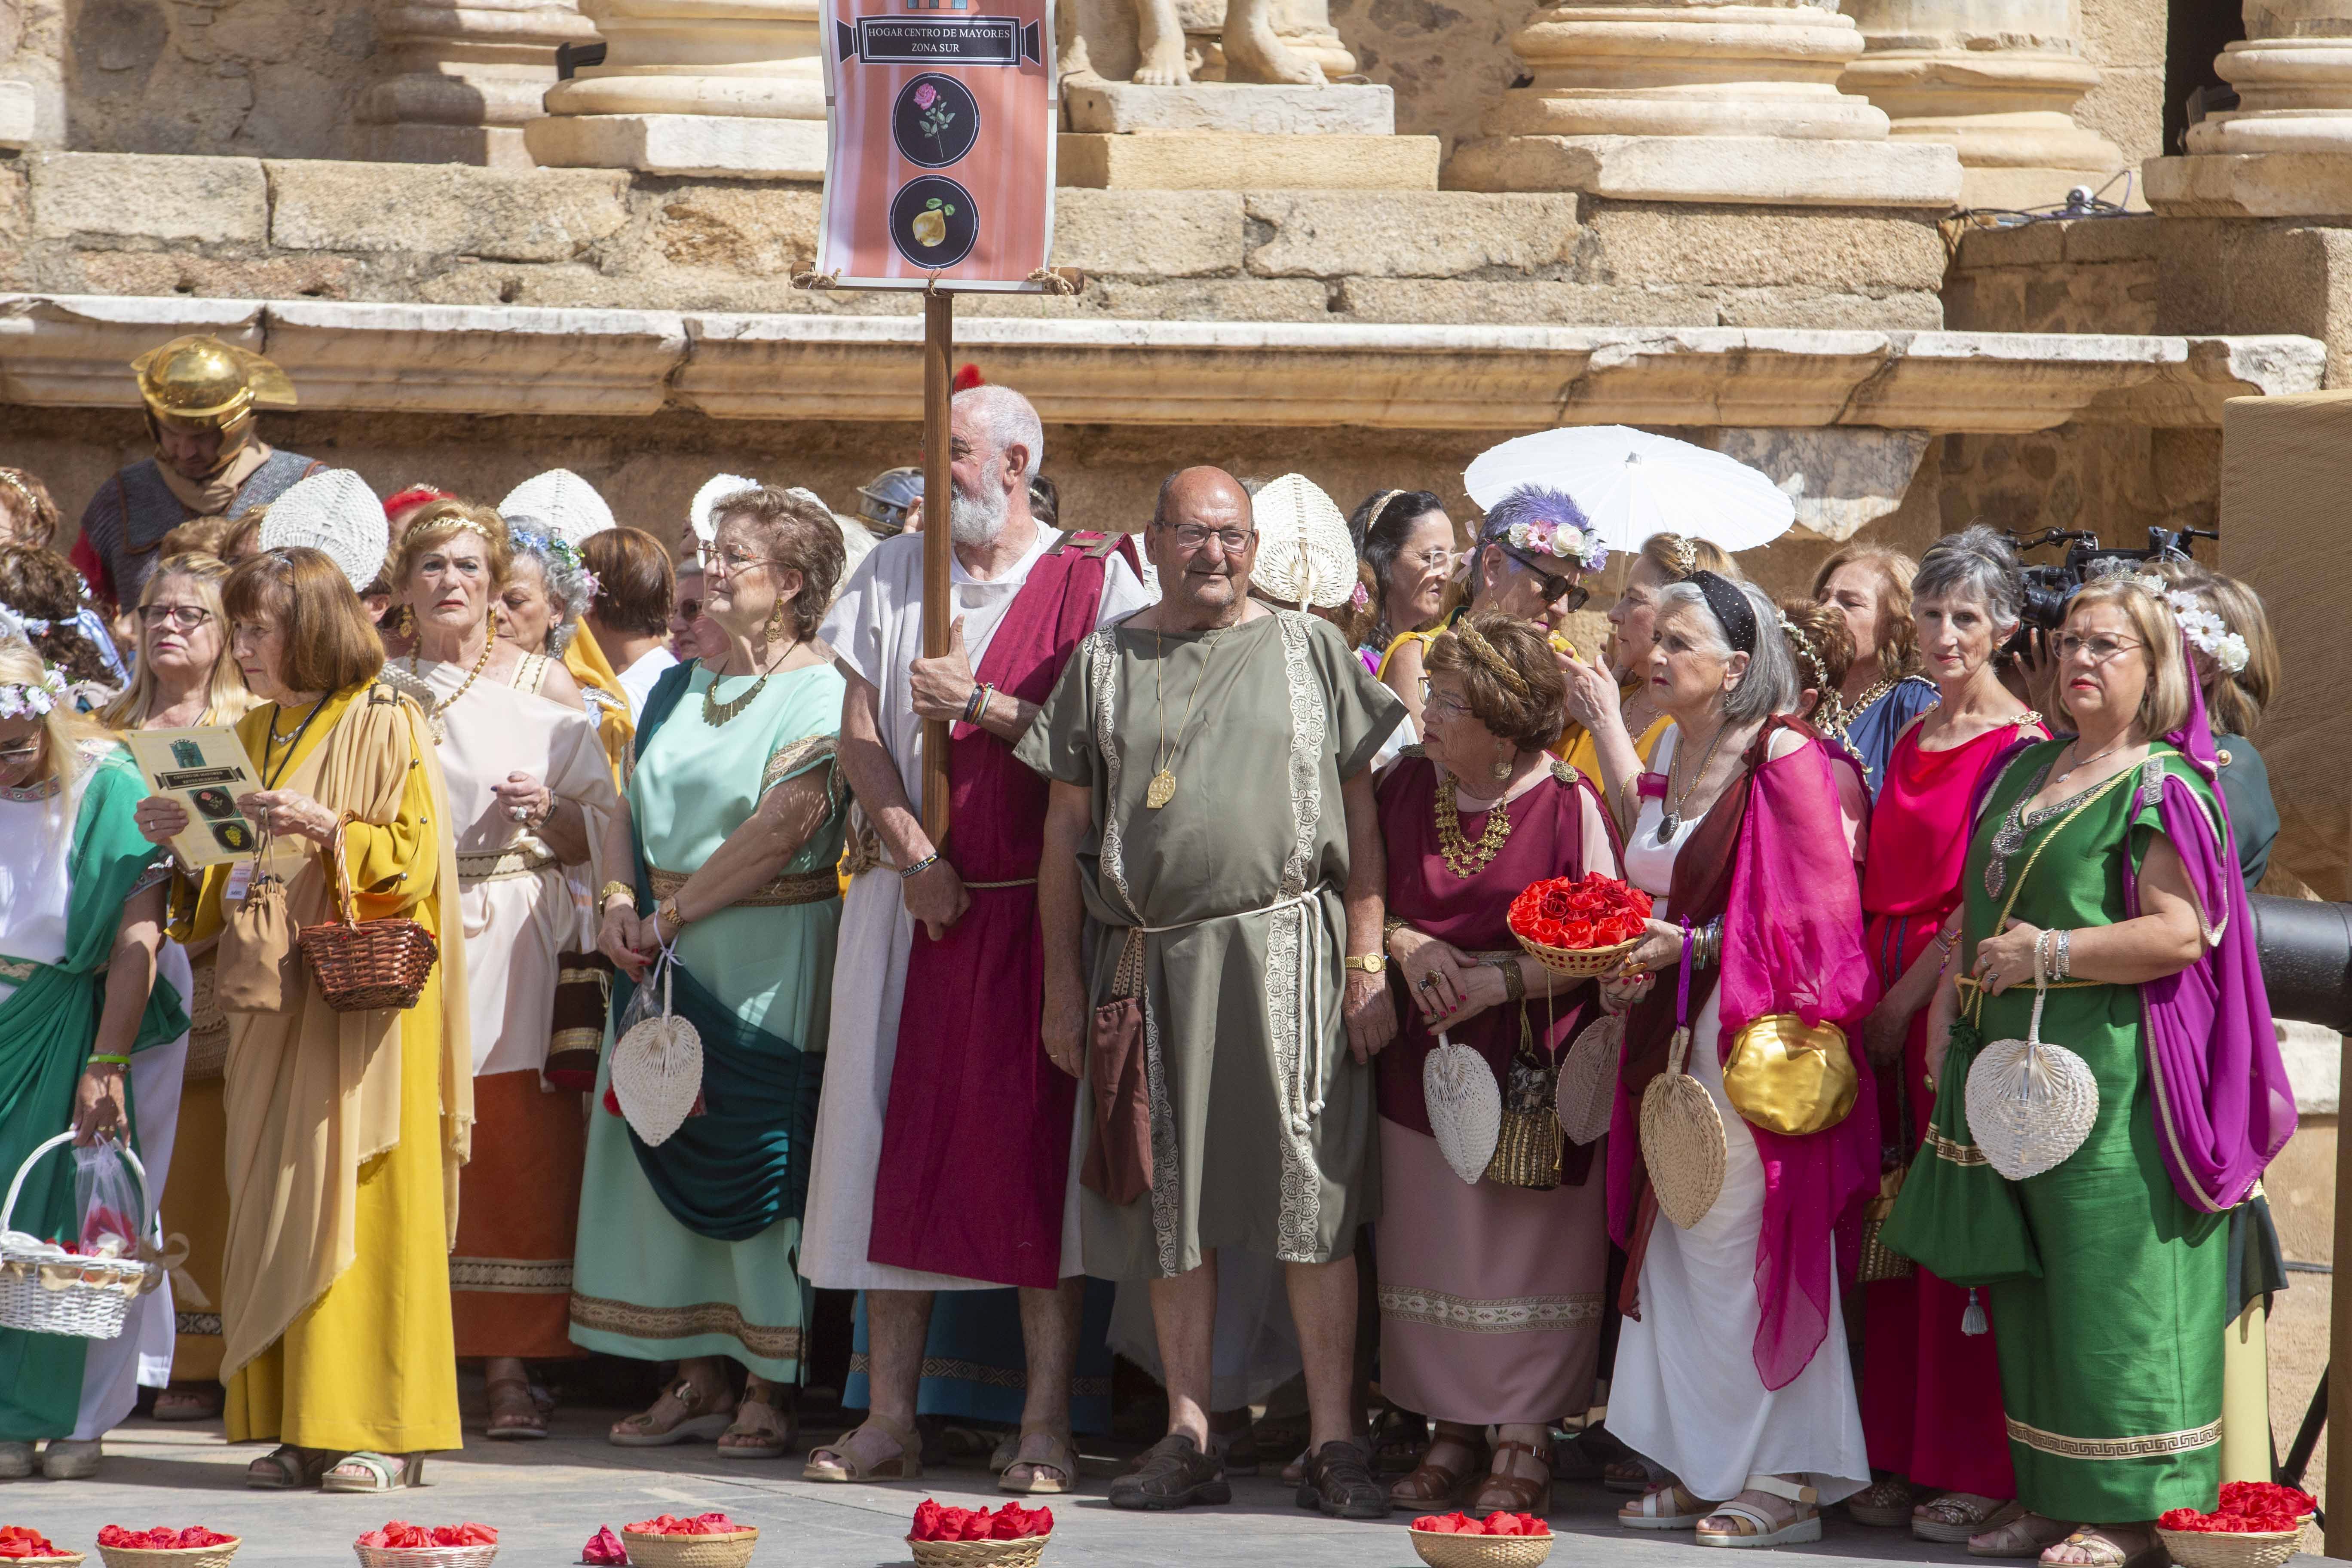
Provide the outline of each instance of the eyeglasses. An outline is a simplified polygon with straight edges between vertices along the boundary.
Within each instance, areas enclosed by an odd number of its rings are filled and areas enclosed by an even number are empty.
[[[151,605],[142,607],[141,613],[146,626],[152,628],[160,628],[167,623],[179,631],[192,631],[211,619],[211,612],[204,606],[190,605]]]
[[[1549,605],[1566,599],[1564,608],[1570,611],[1580,609],[1589,601],[1591,591],[1571,579],[1559,576],[1547,571],[1516,549],[1507,545],[1502,548],[1506,555],[1537,579],[1543,603]]]
[[[1180,547],[1189,551],[1196,551],[1205,546],[1212,537],[1215,538],[1225,553],[1235,554],[1244,549],[1255,531],[1233,529],[1214,530],[1193,524],[1173,524],[1156,522],[1154,526],[1170,531]]]
[[[2058,657],[2063,660],[2083,653],[2093,665],[2104,664],[2127,649],[2145,647],[2139,640],[2100,636],[2086,638],[2074,634],[2063,634],[2054,640]]]
[[[719,546],[709,544],[698,545],[697,552],[707,572],[721,575],[731,575],[738,572],[757,566],[782,564],[769,559],[738,555],[723,555]]]
[[[1425,718],[1432,712],[1449,720],[1465,717],[1471,712],[1466,703],[1457,699],[1436,694],[1429,678],[1425,675],[1420,679],[1420,691]]]
[[[42,743],[38,739],[17,744],[0,746],[0,763],[15,764],[30,761],[38,755],[42,749]]]

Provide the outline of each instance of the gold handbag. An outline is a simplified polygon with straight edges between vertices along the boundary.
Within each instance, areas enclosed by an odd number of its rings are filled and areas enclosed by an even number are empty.
[[[1507,1071],[1497,1145],[1484,1175],[1500,1185],[1541,1191],[1556,1189],[1560,1184],[1563,1137],[1556,1110],[1556,1070],[1538,1058],[1524,1005],[1520,1005],[1520,1041]]]
[[[1865,1284],[1912,1278],[1917,1270],[1916,1261],[1882,1245],[1880,1234],[1895,1205],[1907,1174],[1912,1150],[1907,1089],[1907,1066],[1899,1058],[1893,1068],[1897,1075],[1895,1130],[1883,1142],[1881,1191],[1864,1209],[1856,1282]]]
[[[1858,1092],[1858,1076],[1843,1030],[1832,1023],[1808,1028],[1797,1015],[1771,1014],[1753,1020],[1739,1032],[1722,1070],[1727,1096],[1744,1120],[1764,1130],[1790,1136],[1807,1135],[1835,1126],[1852,1110]]]

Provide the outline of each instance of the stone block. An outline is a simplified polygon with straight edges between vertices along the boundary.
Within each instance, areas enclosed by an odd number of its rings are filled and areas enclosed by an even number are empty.
[[[1089,286],[1085,301],[1105,315],[1131,319],[1234,321],[1308,321],[1331,320],[1331,290],[1319,280],[1297,279],[1207,279],[1162,282],[1106,277]]]
[[[1187,278],[1234,273],[1242,268],[1245,246],[1244,197],[1237,190],[1145,191],[1069,187],[1055,192],[1053,264],[1097,274],[1146,278]]]
[[[1841,214],[1804,208],[1772,211],[1737,207],[1703,210],[1670,204],[1586,203],[1582,224],[1594,243],[1586,268],[1595,282],[1696,283],[1746,287],[1801,285],[1819,289],[1939,289],[1946,268],[1946,254],[1936,226],[1911,216],[1863,213]]]
[[[2158,214],[2225,217],[2337,217],[2352,216],[2352,153],[2270,153],[2241,154],[2200,154],[2148,159],[2142,166],[2149,204]]]
[[[1339,307],[1347,318],[1368,322],[1585,326],[1713,327],[1717,319],[1717,292],[1706,289],[1677,286],[1615,287],[1561,281],[1467,280],[1350,277],[1338,286]]]
[[[213,298],[266,300],[301,298],[345,300],[370,296],[366,264],[352,258],[326,255],[217,258],[187,252],[105,251],[77,254],[67,263],[79,273],[78,287],[93,293],[154,296],[186,295]]]
[[[2118,172],[2114,168],[1994,167],[1971,165],[1963,167],[1960,205],[1972,209],[2023,211],[2065,204],[2072,190],[2082,187],[2096,195]],[[2116,182],[2107,199],[2116,199],[2124,195],[2122,182]],[[2136,181],[2131,196],[2141,199]]]
[[[2167,250],[2167,226],[2150,215],[2126,218],[2082,219],[2053,225],[2027,226],[2054,226],[2063,230],[2066,260],[2085,263],[2156,259]]]
[[[28,182],[23,171],[12,163],[0,163],[0,247],[19,247],[30,237],[32,227]]]
[[[31,82],[11,79],[0,79],[0,150],[16,150],[30,146],[37,138],[37,102],[36,91]]]
[[[1103,133],[1228,132],[1258,134],[1392,134],[1395,128],[1393,91],[1388,86],[1345,85],[1297,86],[1203,82],[1180,88],[1138,86],[1129,82],[1093,81],[1065,85],[1066,123],[1072,132]]]
[[[562,309],[604,309],[628,307],[675,308],[676,302],[666,290],[659,299],[649,300],[644,281],[608,277],[581,263],[515,264],[497,263],[462,263],[422,280],[415,294],[425,303],[456,305],[507,305]]]
[[[2159,64],[2152,67],[2115,68],[2102,67],[2102,81],[2074,106],[2072,116],[2079,127],[2104,136],[2122,151],[2128,167],[2162,153],[2162,125],[2165,89],[2163,67]]]
[[[2084,57],[2103,71],[2133,67],[2162,67],[2168,54],[2168,17],[2165,6],[2147,4],[2146,0],[2082,0],[2080,41]]]
[[[1135,135],[1063,132],[1058,139],[1057,179],[1062,185],[1193,190],[1355,189],[1435,190],[1441,145],[1435,137],[1335,133],[1307,136],[1265,136],[1226,132]]]
[[[752,277],[786,277],[807,268],[814,258],[821,193],[803,185],[714,184],[682,187],[661,194],[652,202],[652,220],[646,247],[671,265],[711,269]]]
[[[1247,216],[1272,235],[1248,252],[1247,269],[1262,277],[1455,277],[1492,270],[1528,277],[1560,276],[1574,263],[1580,235],[1577,197],[1568,195],[1506,195],[1464,192],[1374,192],[1356,194],[1255,193],[1244,198]]]
[[[1727,327],[1829,330],[1872,329],[1896,331],[1941,331],[1946,324],[1943,302],[1933,291],[1905,291],[1874,294],[1779,286],[1769,288],[1738,288],[1720,290],[1717,305],[1717,322]]]
[[[1942,144],[1884,141],[1711,136],[1513,136],[1485,139],[1462,145],[1448,163],[1444,181],[1452,188],[1496,191],[1571,191],[1630,200],[1950,208],[1960,196],[1961,173],[1955,149]]]
[[[469,256],[496,260],[555,261],[572,260],[626,225],[628,176],[623,172],[544,169],[520,172],[445,165],[371,164],[302,161],[268,161],[267,167],[274,206],[269,237],[278,248]]]
[[[77,235],[193,243],[261,242],[267,237],[269,217],[268,193],[261,162],[255,159],[51,152],[26,157],[37,238],[63,238]]]
[[[627,169],[677,176],[783,178],[821,181],[824,172],[826,128],[823,120],[658,114],[549,115],[530,121],[522,131],[530,159],[542,166]]]

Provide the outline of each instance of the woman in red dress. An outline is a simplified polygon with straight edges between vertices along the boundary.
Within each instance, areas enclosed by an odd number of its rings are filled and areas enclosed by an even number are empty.
[[[2025,709],[1998,680],[1993,656],[2017,626],[2022,585],[2015,556],[1998,532],[1979,525],[1941,539],[1923,560],[1912,588],[1918,644],[1939,700],[1895,739],[1874,807],[1862,889],[1869,949],[1885,996],[1864,1024],[1865,1043],[1878,1073],[1889,1169],[1907,1165],[1926,1129],[1935,1098],[1924,1077],[1927,1005],[1958,932],[1970,808],[1980,774],[2013,741],[2046,734],[2038,714]],[[1871,1463],[1888,1476],[1848,1500],[1849,1514],[1863,1523],[1896,1527],[1908,1522],[1919,1539],[1955,1543],[1998,1525],[2014,1491],[1994,1344],[1975,1296],[1922,1270],[1867,1285],[1861,1408]],[[1914,1487],[1929,1494],[1914,1508]],[[1900,1055],[1901,1072],[1885,1070]]]
[[[1607,1258],[1605,1182],[1591,1146],[1554,1137],[1538,1160],[1496,1158],[1467,1184],[1441,1154],[1423,1090],[1423,1065],[1443,1037],[1483,1057],[1505,1106],[1539,1134],[1558,1134],[1551,1068],[1595,1008],[1590,982],[1563,980],[1520,951],[1506,922],[1513,897],[1544,878],[1620,875],[1616,844],[1594,785],[1545,752],[1561,727],[1565,683],[1538,626],[1500,613],[1465,617],[1435,638],[1428,653],[1423,745],[1409,748],[1379,784],[1381,825],[1387,853],[1388,950],[1406,1004],[1400,1036],[1376,1060],[1384,1206],[1377,1235],[1382,1392],[1393,1404],[1436,1417],[1436,1432],[1419,1468],[1391,1487],[1391,1506],[1424,1512],[1451,1509],[1466,1490],[1471,1511],[1548,1512],[1550,1489],[1549,1424],[1590,1405],[1603,1322]]]

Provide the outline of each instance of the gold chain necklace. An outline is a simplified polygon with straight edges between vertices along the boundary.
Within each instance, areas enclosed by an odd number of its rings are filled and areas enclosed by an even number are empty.
[[[1224,633],[1223,628],[1205,639],[1202,645],[1203,656],[1172,751],[1168,745],[1165,724],[1164,683],[1165,662],[1161,633],[1155,627],[1155,691],[1160,737],[1155,746],[1154,773],[1146,788],[1145,806],[1155,811],[1168,805],[1177,786],[1171,765],[1182,744],[1216,645]]]
[[[1870,687],[1855,700],[1849,704],[1841,700],[1837,701],[1835,715],[1819,731],[1827,738],[1843,740],[1852,722],[1872,705],[1891,691],[1902,677],[1884,678]]]
[[[1669,845],[1682,823],[1681,811],[1703,778],[1729,724],[1727,720],[1720,722],[1704,752],[1696,769],[1678,795],[1675,795],[1663,813],[1654,840],[1658,846]],[[1678,746],[1676,757],[1669,765],[1668,785],[1671,791],[1673,767],[1682,759]]]
[[[1466,842],[1461,829],[1454,781],[1441,776],[1433,795],[1433,807],[1440,855],[1451,873],[1465,880],[1486,868],[1508,839],[1512,826],[1507,815],[1507,799],[1497,799],[1486,813],[1486,826],[1475,845]]]
[[[458,688],[445,700],[435,703],[426,712],[429,731],[436,745],[443,743],[446,737],[446,726],[444,717],[467,692],[487,668],[497,645],[497,637],[485,626],[485,645],[481,655]],[[419,677],[418,656],[413,652],[408,658],[409,672],[412,677]]]
[[[720,727],[749,707],[759,696],[774,672],[799,645],[797,637],[786,648],[774,666],[761,673],[751,688],[735,699],[721,704],[715,700],[715,691],[721,676],[714,669],[711,681],[703,693],[703,720],[711,728]]]

